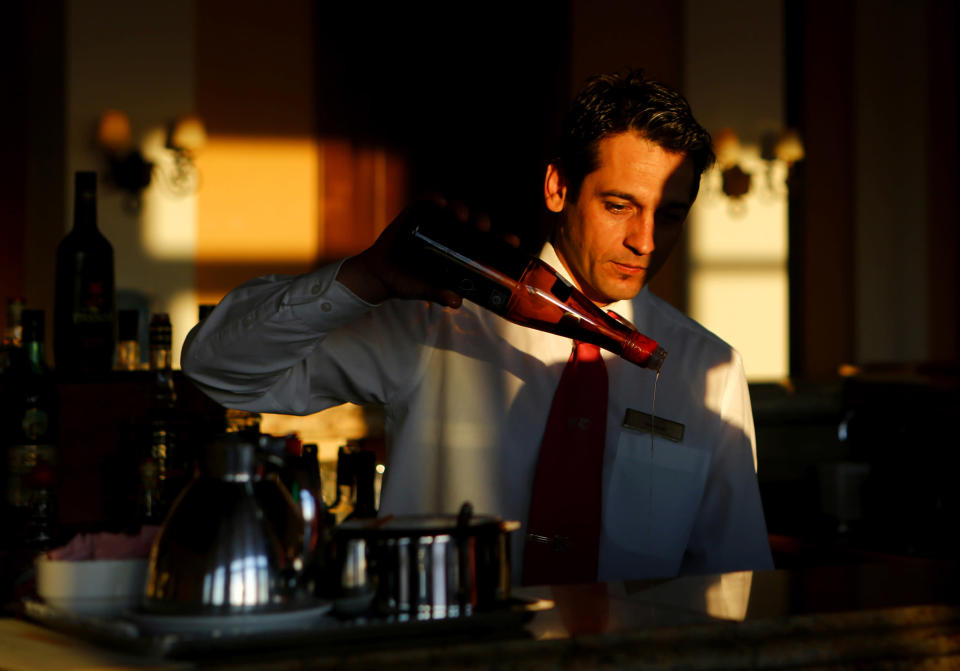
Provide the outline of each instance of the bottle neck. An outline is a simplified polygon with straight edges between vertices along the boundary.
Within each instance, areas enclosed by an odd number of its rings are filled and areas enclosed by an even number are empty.
[[[96,192],[91,190],[80,190],[76,193],[74,207],[74,230],[84,232],[97,230],[97,219]]]
[[[45,344],[41,341],[29,341],[24,342],[23,349],[29,362],[31,371],[36,374],[41,374],[46,372],[46,365]]]

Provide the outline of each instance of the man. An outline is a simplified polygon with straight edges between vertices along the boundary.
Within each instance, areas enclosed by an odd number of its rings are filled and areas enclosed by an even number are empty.
[[[455,512],[465,500],[477,511],[523,522],[513,544],[513,580],[530,583],[628,579],[772,567],[755,473],[755,441],[749,395],[739,354],[713,334],[652,295],[645,287],[676,243],[699,186],[700,173],[713,161],[709,135],[693,118],[682,96],[634,72],[593,79],[575,101],[564,128],[560,157],[548,166],[544,186],[545,204],[559,216],[554,235],[540,256],[596,303],[628,320],[670,352],[660,376],[605,352],[602,361],[605,403],[597,446],[573,440],[574,457],[552,458],[546,435],[571,433],[549,428],[561,377],[576,359],[569,339],[518,326],[400,269],[391,258],[395,238],[406,223],[403,214],[369,249],[339,264],[297,277],[261,277],[235,290],[186,338],[182,368],[202,389],[227,407],[304,415],[344,402],[384,405],[389,463],[381,497],[381,511],[397,514]],[[562,500],[574,516],[587,509],[587,535],[573,538],[539,528]],[[556,466],[576,474],[583,456],[583,480],[552,482]],[[666,420],[670,430],[651,436],[644,412]]]

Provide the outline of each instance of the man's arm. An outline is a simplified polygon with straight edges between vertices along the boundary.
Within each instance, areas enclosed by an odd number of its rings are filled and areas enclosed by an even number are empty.
[[[230,407],[301,414],[315,410],[313,380],[322,360],[314,361],[323,342],[333,333],[359,320],[368,319],[374,306],[361,300],[335,279],[340,268],[339,264],[299,276],[270,276],[258,278],[231,291],[204,321],[195,326],[185,340],[181,361],[184,372],[215,400]],[[332,399],[328,406],[351,399]]]
[[[420,345],[430,336],[423,332],[423,319],[409,324],[403,317],[411,309],[390,305],[388,310],[377,306],[396,298],[424,299],[457,308],[462,300],[455,293],[430,286],[394,262],[393,250],[397,237],[404,234],[416,215],[415,205],[400,215],[367,250],[344,261],[301,276],[270,276],[258,278],[231,291],[210,315],[189,333],[184,345],[181,364],[184,372],[217,401],[230,407],[304,415],[345,401],[383,402],[396,376],[416,363]]]

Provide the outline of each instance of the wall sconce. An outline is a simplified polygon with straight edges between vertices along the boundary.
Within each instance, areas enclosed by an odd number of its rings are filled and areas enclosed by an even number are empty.
[[[198,117],[191,115],[182,116],[168,127],[165,148],[172,153],[172,163],[149,161],[133,143],[131,125],[127,113],[117,110],[107,110],[101,116],[97,128],[96,141],[107,161],[106,181],[128,195],[126,203],[130,209],[138,210],[142,191],[148,187],[155,177],[174,195],[183,196],[195,192],[199,186],[199,174],[195,162],[195,155],[206,143],[206,133],[203,123]]]
[[[742,167],[744,154],[739,138],[732,129],[725,128],[714,134],[713,147],[721,177],[721,192],[730,199],[731,209],[736,213],[742,213],[744,206],[743,199],[754,186],[753,175]],[[772,197],[785,194],[787,190],[786,182],[777,182],[774,176],[774,168],[778,162],[785,164],[788,176],[793,164],[803,159],[804,149],[799,134],[790,128],[779,132],[768,132],[761,137],[760,158],[764,165],[763,194]]]

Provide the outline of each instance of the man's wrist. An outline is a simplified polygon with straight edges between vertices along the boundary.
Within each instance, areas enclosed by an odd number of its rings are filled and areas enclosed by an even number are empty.
[[[371,304],[378,304],[388,299],[390,295],[382,281],[370,270],[362,254],[346,259],[342,264],[335,279],[346,287],[361,300]]]

